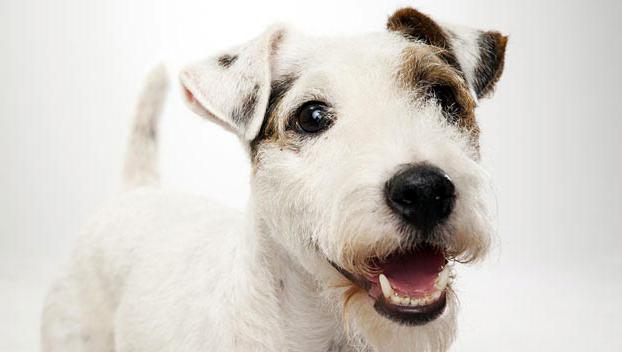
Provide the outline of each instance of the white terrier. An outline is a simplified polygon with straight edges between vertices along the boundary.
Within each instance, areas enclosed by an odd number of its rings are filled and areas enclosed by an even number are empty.
[[[90,222],[82,236],[67,274],[53,285],[43,314],[43,350],[48,351],[446,351],[455,337],[456,296],[451,289],[454,262],[478,260],[486,252],[492,232],[487,174],[479,164],[478,128],[474,113],[477,100],[491,92],[503,69],[506,38],[498,33],[441,25],[414,9],[399,9],[388,21],[388,31],[345,38],[313,38],[277,25],[249,43],[188,67],[180,74],[186,97],[193,110],[236,134],[247,149],[253,166],[251,202],[246,213],[230,210],[202,198],[171,195],[144,187],[129,193]],[[156,118],[162,105],[166,83],[163,72],[155,71],[140,102],[126,168],[126,179],[132,187],[156,182]]]

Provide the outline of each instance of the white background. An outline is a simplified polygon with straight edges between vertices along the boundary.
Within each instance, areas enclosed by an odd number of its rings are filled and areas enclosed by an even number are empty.
[[[478,110],[483,132],[483,154],[495,178],[499,211],[498,239],[495,251],[484,264],[461,270],[458,286],[462,304],[458,337],[454,351],[622,351],[622,188],[621,29],[618,21],[622,8],[619,1],[420,1],[414,4],[437,19],[488,29],[497,29],[510,35],[506,69],[493,99],[482,102]],[[328,34],[383,30],[387,15],[407,1],[228,1],[4,0],[0,3],[0,278],[0,351],[37,351],[39,319],[45,289],[64,263],[82,224],[98,205],[116,194],[131,111],[144,73],[153,64],[165,60],[174,75],[178,66],[254,37],[273,21],[285,21],[311,33]],[[162,123],[162,171],[165,183],[173,188],[202,193],[234,206],[243,207],[249,190],[247,162],[235,138],[186,111],[177,89],[172,90]]]

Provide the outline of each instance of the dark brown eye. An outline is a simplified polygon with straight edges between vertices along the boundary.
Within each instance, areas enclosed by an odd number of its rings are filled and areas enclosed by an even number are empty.
[[[447,85],[440,85],[434,85],[429,88],[429,92],[430,96],[436,100],[436,101],[451,120],[449,122],[456,122],[459,117],[461,109],[454,92],[454,90],[451,86]]]
[[[328,107],[324,103],[315,101],[304,103],[298,111],[296,118],[296,126],[301,132],[313,134],[318,133],[328,128],[332,122],[329,115]]]

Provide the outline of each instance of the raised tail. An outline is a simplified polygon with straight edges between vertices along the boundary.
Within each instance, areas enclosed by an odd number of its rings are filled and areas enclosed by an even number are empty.
[[[154,185],[159,182],[158,163],[158,121],[165,102],[168,85],[167,73],[164,65],[159,65],[148,74],[143,90],[140,95],[136,109],[132,128],[130,133],[128,147],[123,172],[123,187],[125,191],[136,187]]]

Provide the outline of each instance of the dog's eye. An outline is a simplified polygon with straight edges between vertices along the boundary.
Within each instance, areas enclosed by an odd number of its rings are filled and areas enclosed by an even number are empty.
[[[447,85],[437,84],[439,85],[434,85],[429,88],[429,95],[436,100],[443,110],[451,120],[451,122],[455,122],[459,117],[461,110],[461,108],[455,95],[454,90],[451,86]]]
[[[296,115],[296,126],[301,132],[310,133],[318,133],[328,128],[332,122],[328,108],[324,103],[316,101],[310,101],[301,106]]]

